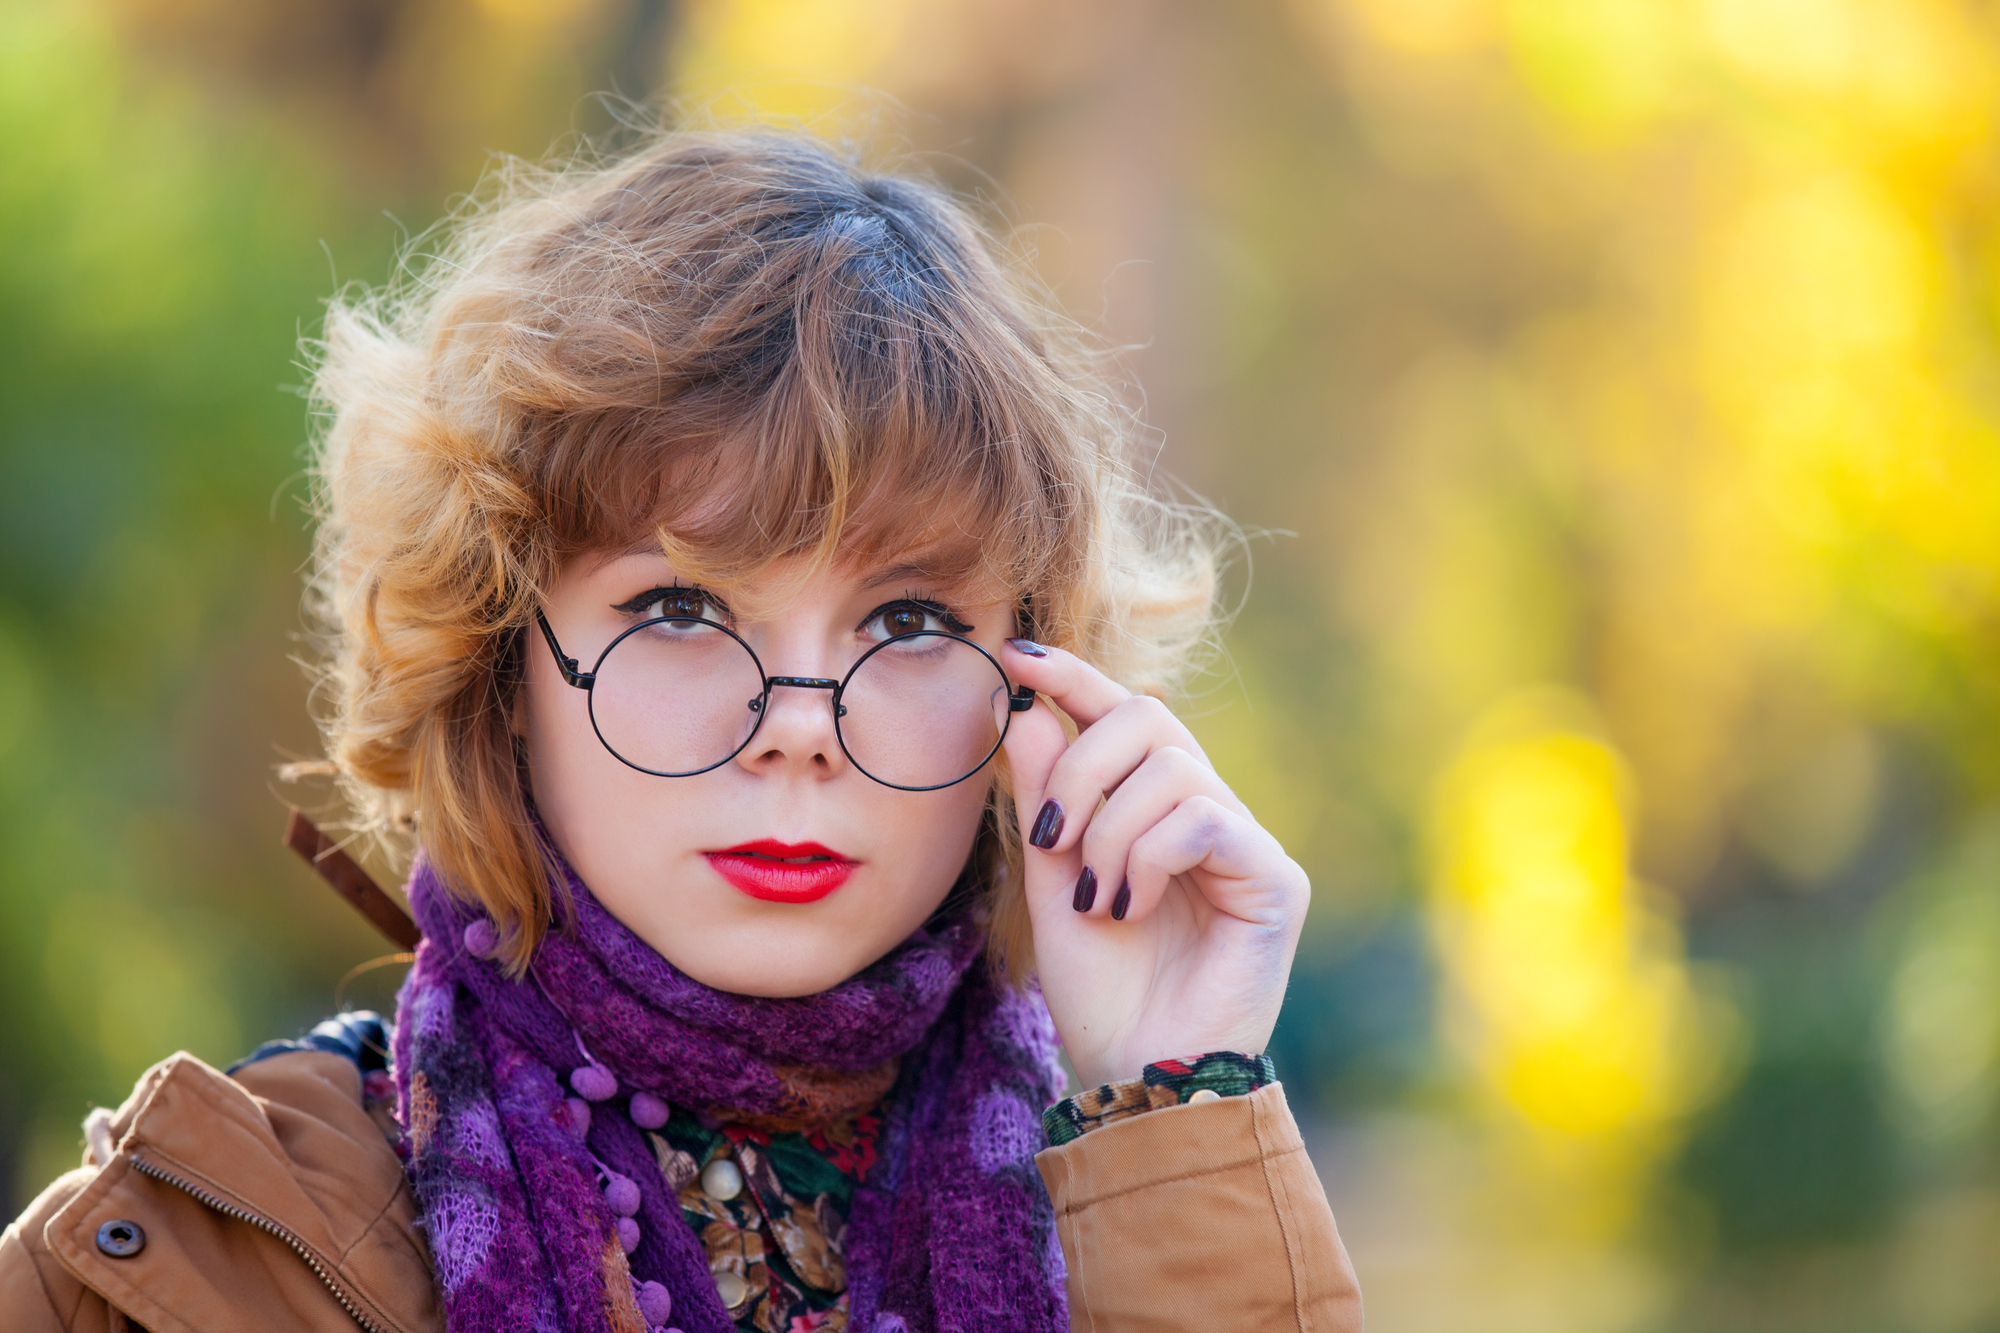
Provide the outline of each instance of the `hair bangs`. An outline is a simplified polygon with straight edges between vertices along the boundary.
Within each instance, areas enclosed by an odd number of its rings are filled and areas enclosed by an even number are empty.
[[[575,448],[553,447],[551,514],[567,516],[561,543],[572,550],[631,549],[654,533],[678,564],[718,582],[738,582],[776,561],[804,559],[813,564],[875,564],[922,554],[925,566],[947,583],[980,583],[1016,596],[1082,561],[1084,478],[1074,475],[1068,420],[1050,405],[1068,391],[1023,323],[979,292],[998,275],[971,273],[982,258],[948,217],[925,212],[926,197],[886,182],[836,208],[821,199],[752,231],[766,265],[755,280],[717,295],[703,314],[732,352],[712,373],[675,383],[658,409],[572,418]]]

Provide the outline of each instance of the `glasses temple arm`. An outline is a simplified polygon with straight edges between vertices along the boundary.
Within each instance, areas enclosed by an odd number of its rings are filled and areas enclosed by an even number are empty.
[[[1032,688],[1024,685],[1019,687],[1009,696],[1009,713],[1018,713],[1030,710],[1034,705],[1036,694]]]
[[[583,673],[578,670],[579,662],[565,654],[542,610],[538,607],[535,612],[535,618],[563,677],[569,685],[588,690],[594,685],[594,673]]]

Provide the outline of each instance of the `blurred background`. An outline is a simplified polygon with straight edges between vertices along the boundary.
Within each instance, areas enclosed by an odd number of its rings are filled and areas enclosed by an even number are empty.
[[[338,284],[382,281],[399,240],[433,221],[499,151],[535,157],[615,124],[601,93],[802,122],[903,154],[983,201],[1076,316],[1118,345],[1169,476],[1261,533],[1225,663],[1183,707],[1229,778],[1313,874],[1317,896],[1276,1045],[1382,1333],[2000,1329],[2000,273],[2000,8],[1987,0],[215,0],[5,0],[0,5],[0,1094],[0,1183],[10,1213],[77,1158],[80,1116],[179,1046],[220,1064],[343,1003],[385,1005],[398,970],[343,975],[387,950],[277,844],[287,798],[273,765],[314,751],[298,665],[304,412],[296,346]]]

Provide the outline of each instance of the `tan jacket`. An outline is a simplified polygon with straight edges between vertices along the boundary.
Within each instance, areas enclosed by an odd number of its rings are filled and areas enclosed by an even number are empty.
[[[361,1105],[358,1069],[339,1055],[301,1051],[258,1061],[231,1078],[183,1052],[147,1072],[84,1167],[57,1180],[0,1238],[0,1325],[9,1333],[127,1333],[135,1323],[151,1333],[354,1333],[438,1333],[442,1328],[427,1255],[412,1226],[418,1213],[399,1160]],[[1158,1110],[1102,1127],[1037,1158],[1057,1211],[1060,1241],[1068,1264],[1072,1328],[1080,1333],[1234,1332],[1359,1333],[1360,1294],[1327,1203],[1277,1084],[1250,1095]]]

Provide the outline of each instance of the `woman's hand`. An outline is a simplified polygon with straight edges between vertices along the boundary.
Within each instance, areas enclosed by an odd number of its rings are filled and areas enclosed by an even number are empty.
[[[1081,733],[1069,743],[1060,721],[1044,704],[1015,717],[1005,741],[1026,848],[1024,874],[1040,984],[1074,1067],[1085,1086],[1139,1076],[1146,1063],[1222,1050],[1262,1053],[1274,1027],[1310,894],[1307,876],[1219,778],[1187,729],[1157,700],[1133,694],[1074,656],[1058,649],[1020,648],[1010,640],[1002,663],[1015,682],[1033,687],[1072,719]]]

